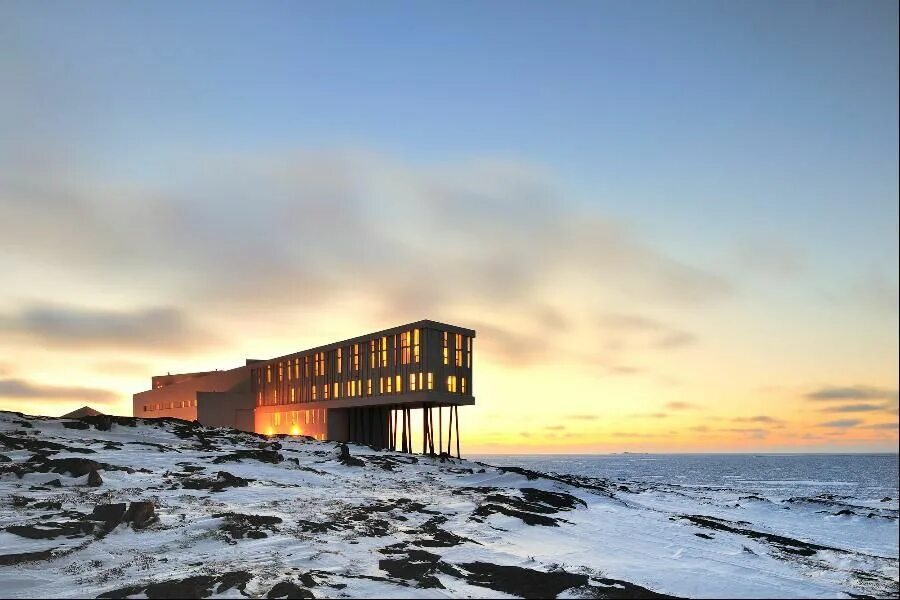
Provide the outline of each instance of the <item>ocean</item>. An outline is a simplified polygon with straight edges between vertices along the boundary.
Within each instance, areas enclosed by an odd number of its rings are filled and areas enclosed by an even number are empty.
[[[496,465],[519,466],[539,471],[561,473],[623,481],[633,481],[699,488],[725,488],[748,494],[756,494],[775,501],[796,497],[807,497],[826,494],[876,503],[886,497],[896,500],[900,494],[900,477],[898,473],[898,454],[620,454],[598,455],[472,455],[468,458]]]

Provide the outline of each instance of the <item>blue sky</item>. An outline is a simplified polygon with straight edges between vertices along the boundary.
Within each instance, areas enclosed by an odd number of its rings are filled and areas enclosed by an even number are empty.
[[[767,341],[775,333],[797,343],[785,355],[813,350],[823,372],[806,385],[866,385],[896,388],[898,232],[898,11],[896,2],[797,2],[391,2],[387,3],[195,2],[42,4],[5,1],[0,9],[0,168],[10,181],[0,213],[15,230],[6,241],[7,292],[0,291],[0,324],[34,305],[67,303],[87,312],[126,271],[150,297],[116,290],[122,311],[138,311],[147,303],[171,305],[191,315],[200,311],[181,292],[216,249],[179,240],[172,244],[186,259],[180,278],[164,272],[158,288],[139,274],[159,271],[162,259],[152,244],[131,251],[101,239],[110,227],[141,234],[139,219],[171,212],[219,210],[224,221],[197,238],[247,225],[242,206],[257,203],[276,211],[280,193],[289,201],[296,188],[268,188],[273,176],[247,164],[299,160],[310,172],[323,169],[337,178],[313,186],[352,186],[355,205],[370,211],[400,189],[410,203],[433,201],[422,189],[453,188],[458,207],[509,194],[512,206],[464,208],[466,225],[485,223],[533,197],[537,205],[494,226],[507,248],[481,238],[498,269],[516,272],[517,243],[527,244],[550,213],[576,253],[572,222],[614,222],[599,250],[627,257],[605,283],[640,295],[628,304],[697,334],[706,357],[717,356],[712,340],[722,337],[753,373],[766,372]],[[95,217],[66,249],[82,262],[68,264],[44,235],[82,217],[56,209],[57,221],[22,208],[65,197],[64,192],[88,197]],[[728,299],[700,306],[666,298],[672,280],[692,277],[690,270],[719,281]],[[271,245],[262,219],[247,244],[275,260],[272,274],[301,277],[294,245]],[[548,299],[565,266],[561,259],[539,282],[518,291],[575,315],[591,309]],[[55,270],[80,274],[81,289],[62,299],[31,280]],[[850,368],[842,381],[830,380],[841,358],[834,348],[852,348],[857,357],[885,357],[872,371]],[[0,352],[11,373],[33,377],[13,359],[20,348],[10,341]],[[396,240],[379,237],[371,246],[373,256],[392,257]],[[494,292],[462,297],[461,304],[476,307]],[[581,279],[595,267],[586,259],[572,270]],[[415,308],[459,314],[423,299]],[[329,251],[328,239],[306,245],[308,251]],[[417,298],[428,298],[430,288],[409,284]],[[336,284],[332,291],[354,297],[358,290]],[[215,173],[234,167],[231,180]]]

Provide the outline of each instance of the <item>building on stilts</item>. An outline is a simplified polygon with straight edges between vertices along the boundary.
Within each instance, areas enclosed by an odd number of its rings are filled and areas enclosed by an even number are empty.
[[[310,435],[314,438],[364,443],[376,447],[414,453],[420,447],[423,453],[460,455],[458,407],[474,405],[472,366],[474,330],[429,320],[425,320],[266,360],[247,360],[245,365],[229,370],[159,376],[152,378],[152,389],[134,395],[134,416],[149,418],[171,416],[215,426],[228,426],[264,434]],[[421,412],[420,438],[413,449],[413,409]]]

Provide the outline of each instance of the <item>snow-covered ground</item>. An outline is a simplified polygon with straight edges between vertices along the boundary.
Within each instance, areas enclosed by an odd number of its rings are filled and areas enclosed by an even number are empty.
[[[690,490],[674,485],[545,474],[528,470],[381,451],[351,444],[343,456],[338,444],[301,438],[267,439],[230,430],[205,428],[180,421],[94,418],[68,421],[0,413],[0,595],[4,597],[534,597],[647,597],[654,594],[688,597],[848,597],[855,594],[885,597],[898,596],[898,498],[862,505],[831,496],[775,501],[726,489]]]

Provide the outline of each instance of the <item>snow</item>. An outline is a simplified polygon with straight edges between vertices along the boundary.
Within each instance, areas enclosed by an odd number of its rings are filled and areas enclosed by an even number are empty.
[[[470,461],[406,455],[349,444],[351,456],[364,460],[363,467],[341,464],[337,444],[300,438],[274,439],[166,420],[120,420],[104,432],[93,418],[89,429],[66,428],[62,421],[0,412],[0,453],[12,460],[0,464],[0,595],[7,597],[93,597],[135,585],[128,593],[143,597],[147,587],[205,575],[212,583],[198,594],[219,597],[265,596],[279,582],[291,582],[316,597],[514,597],[516,575],[549,577],[537,580],[562,597],[604,596],[611,588],[638,596],[651,592],[686,597],[785,597],[842,598],[854,593],[893,598],[898,595],[898,524],[896,499],[879,506],[856,504],[850,515],[834,515],[851,501],[788,501],[746,498],[746,490],[691,488],[659,480],[651,483],[513,472]],[[123,523],[107,532],[33,539],[12,532],[9,527],[32,525],[37,532],[52,531],[53,523],[81,522],[97,504],[152,500],[158,521],[141,530]],[[88,488],[87,476],[34,470],[45,459],[88,459],[110,466],[99,470],[103,485]],[[216,482],[219,470],[252,482],[218,491],[185,487],[193,481]],[[214,463],[237,451],[276,450],[285,460],[272,464],[251,458]],[[227,514],[279,517],[280,522],[246,527]],[[549,575],[564,572],[582,577],[576,585],[556,587]],[[67,447],[57,451],[24,448],[24,441],[55,442]],[[239,571],[244,585],[227,586],[221,577]],[[8,556],[49,550],[50,555],[22,561]],[[479,575],[475,563],[482,563],[502,574]],[[33,506],[37,502],[60,502],[59,508]],[[527,569],[504,576],[503,566]],[[60,488],[45,485],[59,478]]]

